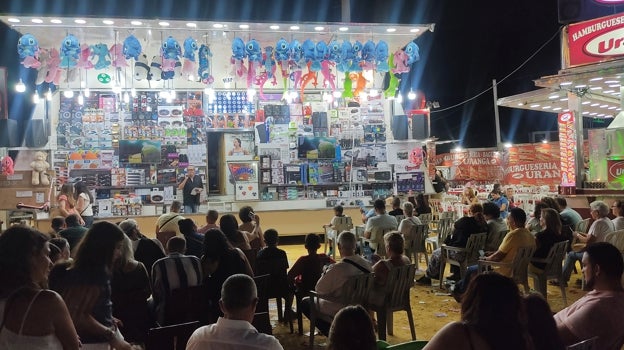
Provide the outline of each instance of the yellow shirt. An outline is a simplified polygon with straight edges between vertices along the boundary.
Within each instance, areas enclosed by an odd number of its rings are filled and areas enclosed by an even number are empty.
[[[536,245],[535,239],[528,229],[521,227],[523,228],[518,228],[508,233],[503,240],[498,250],[506,254],[501,262],[511,264],[519,248],[526,247],[535,247]],[[510,277],[511,275],[511,268],[506,266],[498,268],[497,272],[503,275]]]

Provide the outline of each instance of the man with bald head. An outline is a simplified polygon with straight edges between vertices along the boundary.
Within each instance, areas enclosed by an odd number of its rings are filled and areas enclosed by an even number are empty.
[[[215,324],[201,327],[194,332],[187,343],[186,350],[209,350],[213,349],[228,350],[253,350],[257,349],[278,350],[283,350],[283,348],[275,337],[266,334],[260,333],[251,325],[258,300],[256,285],[252,278],[244,274],[235,274],[226,279],[222,287],[221,296],[219,304],[224,316],[219,318]]]
[[[196,174],[195,167],[191,165],[189,165],[186,170],[187,172],[182,182],[178,186],[178,190],[182,190],[183,198],[184,212],[188,214],[189,213],[197,213],[199,208],[200,200],[200,194],[203,190],[203,185],[202,178]]]

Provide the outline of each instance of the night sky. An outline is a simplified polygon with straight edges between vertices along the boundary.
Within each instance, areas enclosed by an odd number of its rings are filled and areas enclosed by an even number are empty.
[[[496,146],[493,96],[491,90],[468,103],[452,109],[445,109],[475,96],[490,87],[493,79],[499,80],[511,73],[559,30],[556,0],[495,1],[491,0],[433,0],[429,1],[407,0],[351,0],[351,22],[407,23],[436,23],[435,32],[423,34],[417,41],[421,57],[415,72],[417,88],[425,93],[428,101],[438,101],[441,107],[432,114],[432,135],[442,140],[459,139],[462,147],[491,147]],[[340,0],[299,1],[295,0],[231,0],[225,1],[155,0],[119,0],[97,1],[75,0],[11,0],[0,3],[0,13],[20,15],[95,16],[157,18],[208,20],[293,21],[316,21],[329,22],[341,20]],[[542,76],[556,74],[560,66],[560,40],[558,35],[527,64],[498,86],[498,96],[503,97],[535,89],[532,81]],[[556,114],[500,108],[501,132],[503,141],[528,142],[531,131],[556,129]],[[0,56],[0,66],[9,66],[9,83],[11,87],[17,80],[17,56],[15,49],[18,35],[2,26],[0,33],[6,53]],[[13,96],[11,116],[21,114],[20,105]]]

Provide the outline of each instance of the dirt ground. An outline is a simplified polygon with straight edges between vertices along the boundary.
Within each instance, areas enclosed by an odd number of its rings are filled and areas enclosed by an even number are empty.
[[[437,280],[434,287],[416,285],[411,290],[411,303],[415,324],[417,340],[429,340],[441,328],[446,324],[460,319],[460,305],[453,298],[437,288]],[[273,332],[286,350],[308,349],[309,339],[309,321],[304,317],[304,336],[299,336],[297,332],[297,323],[294,324],[295,333],[290,335],[289,326],[277,322],[277,311],[274,300],[270,300],[271,321],[274,326]],[[396,312],[394,316],[394,335],[388,337],[387,341],[392,345],[411,340],[409,326],[405,312]],[[280,248],[286,250],[291,266],[299,256],[307,254],[303,247],[304,243],[289,239],[287,244],[281,244]],[[564,307],[559,287],[548,285],[548,298],[547,298],[552,310],[556,313]],[[576,286],[574,282],[581,276],[577,274],[572,276],[570,285],[566,291],[568,306],[586,293],[580,290],[580,286]],[[315,348],[324,348],[327,339],[320,334],[315,337]],[[419,264],[419,269],[425,269],[424,257]],[[532,289],[534,284],[530,279],[529,284]],[[420,270],[417,274],[424,274]]]

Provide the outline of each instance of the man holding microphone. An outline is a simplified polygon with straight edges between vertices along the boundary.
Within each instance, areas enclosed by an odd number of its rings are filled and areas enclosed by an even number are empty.
[[[187,173],[182,182],[178,186],[178,190],[182,190],[183,196],[183,201],[184,213],[197,213],[199,208],[200,200],[200,195],[203,190],[203,184],[202,180],[200,176],[195,174],[195,167],[190,164],[187,168]]]

